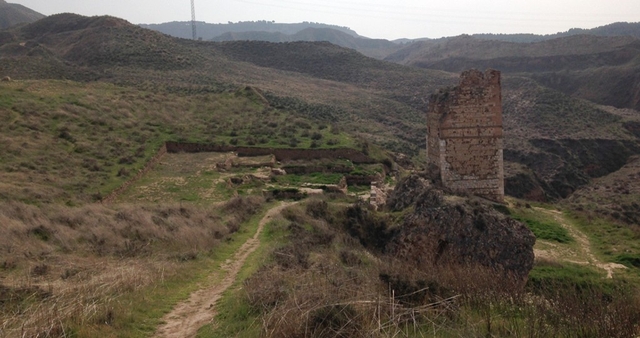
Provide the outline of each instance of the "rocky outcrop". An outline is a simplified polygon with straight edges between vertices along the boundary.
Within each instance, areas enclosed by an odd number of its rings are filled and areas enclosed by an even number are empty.
[[[396,257],[413,262],[420,268],[427,269],[435,265],[478,266],[488,267],[498,272],[496,276],[511,276],[521,280],[526,279],[534,263],[533,245],[535,244],[535,237],[525,225],[495,211],[492,206],[473,199],[455,198],[448,202],[438,190],[424,185],[419,189],[410,182],[420,182],[416,177],[410,177],[399,184],[391,199],[395,199],[395,207],[404,204],[417,194],[420,198],[415,199],[415,211],[405,218],[403,224],[394,231],[385,250]]]
[[[386,204],[391,211],[399,211],[404,209],[415,203],[420,199],[422,194],[430,190],[428,181],[416,175],[412,175],[401,180],[397,183],[396,187],[389,195]]]

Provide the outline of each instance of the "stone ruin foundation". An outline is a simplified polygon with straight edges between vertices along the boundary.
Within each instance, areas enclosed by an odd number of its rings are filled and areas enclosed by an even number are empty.
[[[504,202],[503,141],[501,89],[500,72],[496,70],[489,70],[484,73],[477,70],[469,70],[462,73],[459,86],[442,89],[430,97],[427,113],[427,157],[429,165],[434,165],[438,168],[443,185],[453,190],[467,192],[495,201]]]

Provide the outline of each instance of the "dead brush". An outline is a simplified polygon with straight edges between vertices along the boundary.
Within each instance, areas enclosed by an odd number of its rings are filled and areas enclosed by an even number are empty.
[[[47,206],[40,208],[19,203],[12,202],[0,205],[0,220],[4,226],[0,230],[0,257],[5,261],[10,258],[22,260],[27,256],[40,252],[49,252],[61,249],[66,252],[84,251],[103,256],[112,255],[123,257],[132,257],[149,255],[161,248],[169,254],[175,251],[209,250],[218,244],[220,240],[231,232],[222,223],[215,210],[207,210],[200,207],[188,206],[115,206],[110,208],[100,205],[88,205],[77,208],[57,206]],[[242,213],[255,212],[256,203],[243,203]]]
[[[291,222],[287,228],[291,242],[274,250],[272,255],[273,261],[245,282],[247,299],[252,308],[261,314],[263,334],[268,337],[308,336],[313,337],[387,337],[418,329],[426,322],[442,316],[457,309],[458,295],[453,294],[449,297],[434,297],[432,301],[424,301],[412,305],[406,300],[426,290],[395,290],[382,282],[380,276],[382,268],[394,264],[384,263],[366,252],[357,240],[345,240],[351,237],[340,234],[331,226],[321,219],[322,215],[307,210],[323,210],[323,206],[315,204],[310,208],[296,205],[285,210],[283,217]],[[340,250],[335,250],[335,246],[346,246]],[[409,271],[406,266],[401,266],[402,271]]]
[[[267,294],[274,298],[269,298],[268,306],[262,303],[262,309],[266,310],[262,318],[264,335],[268,337],[297,336],[324,337],[386,337],[404,334],[413,330],[418,331],[426,321],[457,309],[456,305],[458,296],[454,296],[418,306],[406,306],[398,299],[406,295],[397,294],[393,291],[388,295],[380,290],[380,284],[376,281],[375,270],[369,271],[368,276],[357,277],[331,270],[324,273],[307,272],[302,275],[279,275],[277,292],[271,290]],[[254,301],[266,299],[256,297],[256,290],[250,290],[250,299]]]
[[[93,263],[86,261],[85,271],[64,283],[56,282],[49,284],[50,290],[47,297],[32,301],[26,298],[22,300],[19,314],[3,312],[0,323],[1,331],[9,336],[36,337],[66,337],[69,333],[69,327],[79,328],[83,327],[107,324],[114,319],[113,308],[117,308],[119,295],[137,290],[151,284],[158,279],[166,267],[165,262],[132,260],[125,262],[113,260],[100,260]],[[15,281],[15,283],[27,283],[27,281]]]
[[[199,254],[214,249],[230,232],[219,215],[219,211],[191,205],[116,205],[108,207],[101,205],[87,205],[73,208],[56,205],[34,206],[13,202],[0,202],[0,262],[4,262],[3,284],[15,290],[39,288],[49,293],[46,298],[22,298],[11,306],[0,306],[0,336],[51,337],[70,335],[69,328],[80,330],[123,320],[121,311],[126,311],[119,302],[121,295],[129,294],[163,280],[187,260],[197,259]],[[239,201],[231,210],[246,217],[259,209],[262,199]]]

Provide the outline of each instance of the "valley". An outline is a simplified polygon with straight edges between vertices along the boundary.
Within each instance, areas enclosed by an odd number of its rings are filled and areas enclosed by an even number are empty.
[[[194,41],[162,34],[111,16],[86,17],[65,12],[0,29],[0,84],[0,337],[391,337],[480,337],[636,337],[640,331],[640,148],[638,92],[638,38],[631,24],[543,37],[474,35],[401,43],[364,38],[344,27],[312,27],[268,36],[279,41],[252,41],[254,33],[233,32],[214,41]],[[427,164],[426,148],[428,95],[458,83],[461,71],[471,68],[501,70],[505,204],[447,188]]]

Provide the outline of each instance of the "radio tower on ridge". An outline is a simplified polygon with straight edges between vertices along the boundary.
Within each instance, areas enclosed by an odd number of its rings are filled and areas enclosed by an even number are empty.
[[[197,38],[196,27],[195,8],[194,0],[191,0],[191,18],[192,30],[192,34],[193,40],[196,40]]]

